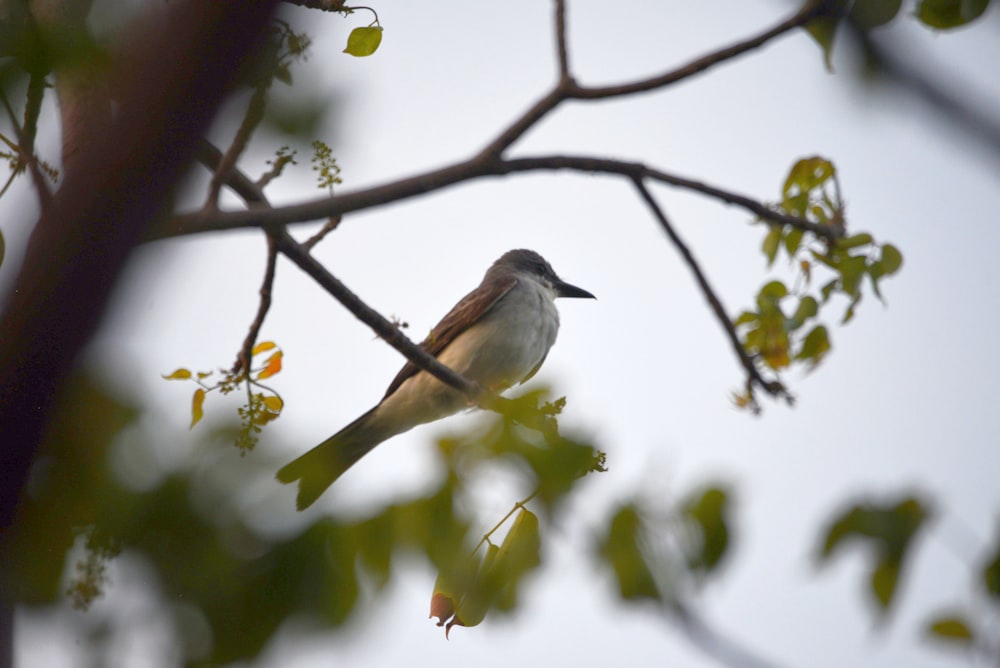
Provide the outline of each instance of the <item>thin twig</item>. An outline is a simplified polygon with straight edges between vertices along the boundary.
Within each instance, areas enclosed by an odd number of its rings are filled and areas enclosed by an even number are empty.
[[[342,221],[342,217],[338,215],[327,220],[320,230],[316,232],[313,236],[308,239],[301,244],[303,248],[309,251],[332,231],[336,229]]]
[[[556,38],[557,54],[559,69],[559,77],[561,82],[569,82],[572,78],[570,73],[566,29],[566,0],[555,0],[555,16]]]
[[[752,653],[732,640],[723,636],[708,626],[706,622],[687,607],[677,602],[666,607],[667,619],[678,627],[693,645],[720,663],[731,668],[776,668],[777,664],[767,661]]]
[[[266,105],[269,82],[256,85],[239,128],[235,134],[231,144],[213,172],[206,201],[204,207],[209,210],[217,210],[220,191],[226,175],[236,164],[239,157],[246,148],[254,131],[263,119]]]
[[[244,370],[249,385],[252,351],[271,305],[273,285],[276,270],[277,246],[272,235],[267,232],[267,256],[265,272],[259,292],[260,300],[257,311],[232,368],[233,375]],[[248,205],[267,208],[271,206],[262,189],[233,166],[222,172],[221,167],[226,159],[219,150],[206,140],[202,140],[197,147],[197,159],[216,174],[224,174],[220,183],[225,183],[232,187]]]
[[[345,0],[283,0],[285,3],[311,9],[340,13],[349,12],[351,8],[345,6]]]
[[[522,500],[516,502],[510,511],[493,526],[490,530],[485,533],[481,539],[472,550],[471,553],[473,554],[484,544],[488,542],[490,537],[516,512],[522,508],[539,494],[542,489],[538,488]]]
[[[760,47],[779,36],[803,26],[811,20],[828,12],[830,3],[821,1],[804,4],[802,8],[786,19],[757,35],[720,49],[693,60],[682,66],[659,75],[629,83],[609,86],[593,87],[576,86],[569,91],[572,98],[579,99],[601,99],[629,95],[663,88],[702,73],[715,66],[726,62]]]
[[[694,275],[704,297],[726,333],[733,349],[751,381],[772,396],[781,396],[791,401],[792,397],[779,380],[768,380],[763,377],[739,340],[738,335],[719,298],[689,248],[679,236],[669,221],[664,212],[647,188],[640,177],[634,177],[633,182],[642,199],[646,202],[651,211]]]
[[[232,374],[237,374],[243,371],[248,381],[249,386],[252,352],[260,333],[263,323],[272,303],[272,293],[276,267],[277,248],[272,235],[267,234],[267,256],[265,272],[259,292],[260,299],[256,316],[251,324],[240,351],[232,369]]]
[[[33,141],[21,126],[16,115],[5,94],[0,89],[0,102],[9,116],[18,141],[17,149],[20,156],[19,160],[22,164],[27,166],[33,180],[38,197],[41,210],[45,211],[51,203],[52,195],[48,188],[45,178],[40,169],[33,148]]]

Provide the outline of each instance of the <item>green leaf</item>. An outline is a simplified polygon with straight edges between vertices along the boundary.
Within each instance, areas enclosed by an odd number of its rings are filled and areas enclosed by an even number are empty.
[[[902,265],[903,259],[901,252],[893,245],[887,243],[882,246],[880,262],[884,271],[885,275],[891,275],[897,272]]]
[[[824,303],[828,301],[832,293],[837,287],[838,279],[833,279],[822,286],[820,290],[822,298]]]
[[[819,156],[813,156],[796,161],[791,169],[784,184],[783,193],[786,198],[797,193],[807,193],[822,185],[835,174],[836,170],[832,162]]]
[[[735,327],[755,323],[759,317],[757,313],[747,311],[743,311],[733,323]]]
[[[820,47],[823,53],[825,66],[828,72],[833,72],[832,61],[832,51],[837,29],[840,21],[840,17],[834,13],[822,16],[807,23],[804,27]]]
[[[767,264],[770,268],[776,257],[779,246],[782,239],[783,231],[783,226],[779,225],[771,225],[768,234],[766,235],[762,244],[762,251],[767,259]]]
[[[729,543],[729,531],[727,519],[728,509],[728,494],[723,488],[712,487],[688,498],[683,505],[683,512],[697,527],[701,537],[701,541],[696,550],[689,551],[688,561],[690,568],[708,573],[717,567],[726,553]]]
[[[498,608],[508,610],[515,606],[517,587],[522,577],[541,564],[540,552],[541,544],[538,518],[535,514],[522,507],[488,569],[489,575],[497,581],[499,590],[496,602]]]
[[[837,246],[839,249],[846,250],[873,243],[873,238],[871,234],[867,233],[860,233],[850,237],[844,238],[837,241]]]
[[[788,288],[780,281],[777,280],[766,283],[761,289],[758,294],[757,299],[758,304],[763,308],[776,302],[788,295]]]
[[[806,336],[799,351],[794,358],[810,362],[810,367],[814,367],[820,363],[825,355],[831,348],[828,332],[826,327],[822,325],[818,325],[811,330]]]
[[[989,0],[920,0],[917,7],[916,14],[919,21],[932,28],[945,29],[960,27],[980,17],[984,12],[989,4]]]
[[[626,600],[643,599],[660,600],[660,593],[640,547],[643,537],[643,524],[640,514],[634,505],[629,504],[620,507],[611,519],[605,537],[599,541],[597,548],[599,556],[612,568],[615,573],[621,597]]]
[[[798,228],[792,228],[785,237],[784,240],[786,250],[790,258],[792,258],[800,247],[804,234],[803,230]]]
[[[975,635],[970,625],[960,615],[948,615],[938,617],[929,624],[927,628],[927,635],[936,639],[970,644],[975,640]]]
[[[1000,539],[994,550],[995,551],[984,566],[982,572],[982,582],[988,594],[995,599],[1000,599]]]
[[[812,296],[804,296],[801,300],[787,327],[791,330],[795,330],[802,326],[808,319],[816,316],[819,309],[817,301]]]
[[[840,266],[842,288],[843,292],[853,297],[858,296],[859,284],[867,269],[867,261],[865,257],[861,256],[852,256],[844,259]]]
[[[871,575],[871,589],[876,601],[882,610],[887,609],[891,602],[897,587],[900,568],[899,560],[892,559],[882,559],[876,565]]]
[[[838,516],[826,532],[819,557],[820,561],[827,561],[839,547],[849,540],[861,540],[869,545],[873,554],[874,563],[870,576],[870,589],[879,608],[884,611],[890,604],[896,591],[900,573],[913,539],[929,515],[926,505],[916,498],[907,497],[894,504],[859,503]]]
[[[868,30],[885,24],[894,19],[901,9],[902,0],[856,0],[849,14],[852,21],[862,30]]]
[[[364,57],[372,55],[379,47],[382,37],[382,26],[357,27],[350,33],[346,47],[343,52],[358,57]]]
[[[189,369],[183,368],[179,368],[169,375],[165,375],[161,376],[165,379],[172,380],[182,379],[184,380],[189,379],[193,376]]]

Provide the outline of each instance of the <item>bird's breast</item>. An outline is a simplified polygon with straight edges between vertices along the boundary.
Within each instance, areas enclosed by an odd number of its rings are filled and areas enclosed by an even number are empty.
[[[524,380],[545,358],[557,335],[560,320],[550,289],[525,280],[513,288],[486,314],[466,331],[459,335],[442,353],[439,358],[444,364],[493,391],[501,391]]]

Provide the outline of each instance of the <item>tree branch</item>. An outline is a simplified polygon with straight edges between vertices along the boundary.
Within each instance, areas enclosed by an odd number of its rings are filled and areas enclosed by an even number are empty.
[[[97,326],[112,289],[132,250],[167,200],[189,164],[198,137],[205,131],[235,74],[258,45],[275,1],[239,5],[190,1],[172,3],[166,18],[136,38],[136,48],[126,57],[132,68],[122,87],[118,114],[111,125],[88,140],[82,153],[66,164],[64,183],[32,233],[24,261],[0,320],[0,430],[4,440],[0,455],[0,534],[13,522],[19,496],[55,400],[76,359]]]
[[[811,20],[830,11],[830,2],[819,1],[804,4],[802,8],[786,19],[757,35],[705,55],[682,66],[659,75],[629,83],[609,86],[595,87],[574,86],[570,91],[572,98],[590,100],[624,96],[654,90],[668,86],[702,73],[715,66],[721,64],[762,46],[778,36],[803,26]]]
[[[733,349],[747,374],[748,380],[762,389],[772,396],[781,396],[792,402],[792,397],[779,380],[765,380],[741,343],[733,325],[713,288],[709,283],[704,273],[688,247],[676,232],[663,211],[648,190],[640,177],[634,177],[633,182],[641,197],[646,203],[655,217],[690,269],[711,309],[726,333]]]
[[[212,231],[219,231],[306,222],[338,216],[348,212],[371,208],[414,197],[478,178],[526,172],[565,169],[616,174],[632,178],[649,178],[706,195],[745,209],[766,220],[795,227],[833,241],[842,236],[844,231],[837,227],[820,225],[811,221],[774,211],[759,201],[694,180],[672,174],[638,163],[586,156],[546,156],[505,160],[481,153],[475,158],[459,162],[447,167],[379,186],[265,211],[198,212],[175,217],[154,233],[152,240]]]
[[[308,252],[308,248],[291,237],[285,228],[270,224],[266,229],[276,249],[286,256],[378,335],[415,365],[433,375],[444,383],[462,392],[478,406],[499,412],[502,407],[509,405],[509,400],[490,394],[478,385],[450,369],[410,340],[390,321],[370,307],[335,277]],[[247,176],[236,168],[231,168],[223,177],[224,182],[251,206],[270,206],[261,189]],[[214,171],[222,159],[222,153],[203,140],[199,147],[198,158]]]

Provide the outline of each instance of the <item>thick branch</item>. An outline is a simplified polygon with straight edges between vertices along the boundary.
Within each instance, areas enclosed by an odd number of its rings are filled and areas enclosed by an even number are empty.
[[[694,180],[678,176],[638,163],[586,156],[546,156],[505,160],[482,154],[475,158],[457,163],[448,167],[380,186],[266,211],[200,212],[176,217],[155,233],[154,238],[166,238],[196,233],[297,223],[338,216],[348,212],[380,206],[483,177],[535,171],[566,169],[622,175],[631,178],[649,178],[706,195],[743,208],[768,221],[789,225],[831,240],[842,236],[843,230],[774,211],[759,201]]]
[[[636,177],[633,182],[641,197],[645,202],[694,275],[701,291],[720,324],[726,333],[733,349],[751,381],[773,396],[783,396],[791,400],[791,396],[779,381],[764,379],[741,343],[737,333],[721,302],[689,248],[679,236],[660,207],[644,184],[641,178]]]
[[[257,49],[274,1],[234,5],[190,0],[171,4],[169,16],[136,40],[136,49],[128,55],[132,76],[124,82],[115,124],[90,139],[75,161],[67,162],[63,184],[33,232],[22,268],[0,319],[0,429],[4,440],[0,455],[0,533],[14,518],[16,504],[54,401],[75,360],[97,326],[112,289],[134,245],[140,241],[150,222],[158,215],[190,161],[196,140],[205,130],[246,55]]]

